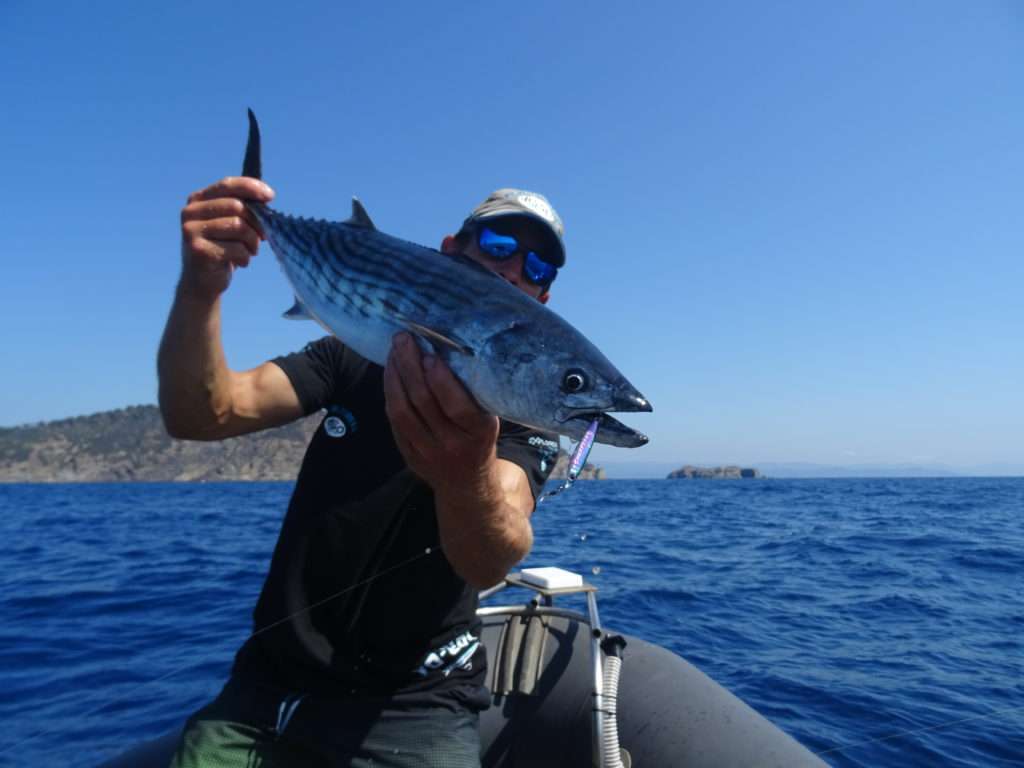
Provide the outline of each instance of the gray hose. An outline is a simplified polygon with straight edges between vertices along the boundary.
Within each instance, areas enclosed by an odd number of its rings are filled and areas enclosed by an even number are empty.
[[[604,763],[601,768],[625,768],[621,759],[617,723],[617,707],[618,687],[622,661],[618,656],[610,655],[605,657],[603,681],[604,724],[603,733],[603,747]]]

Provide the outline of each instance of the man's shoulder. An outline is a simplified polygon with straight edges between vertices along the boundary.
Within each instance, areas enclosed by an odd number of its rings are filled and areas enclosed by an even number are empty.
[[[379,366],[364,357],[333,335],[327,335],[309,342],[298,351],[274,357],[271,361],[285,368],[293,364],[305,365],[320,368],[329,368],[355,375]]]
[[[318,339],[308,342],[299,352],[299,354],[311,357],[316,356],[343,356],[349,354],[351,351],[342,341],[335,336],[328,334]]]

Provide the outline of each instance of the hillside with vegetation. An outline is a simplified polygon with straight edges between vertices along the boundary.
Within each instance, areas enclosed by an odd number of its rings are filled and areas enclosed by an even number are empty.
[[[0,482],[96,482],[281,481],[294,480],[309,440],[322,416],[315,414],[289,425],[237,438],[215,442],[198,442],[173,439],[165,431],[158,408],[152,405],[142,405],[55,421],[0,429]],[[566,457],[562,454],[552,477],[564,476]],[[588,464],[585,477],[603,477],[603,471]]]

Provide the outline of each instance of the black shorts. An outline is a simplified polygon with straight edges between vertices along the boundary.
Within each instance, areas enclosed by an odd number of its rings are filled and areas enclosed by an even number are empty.
[[[334,699],[299,695],[230,680],[216,699],[189,718],[171,764],[172,768],[267,768],[303,766],[321,768],[480,768],[479,716],[472,711],[426,705],[391,706],[387,700]]]

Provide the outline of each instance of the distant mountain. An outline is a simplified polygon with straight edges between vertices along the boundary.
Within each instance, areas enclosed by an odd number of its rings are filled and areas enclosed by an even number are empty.
[[[218,442],[197,442],[172,439],[166,434],[158,408],[152,405],[143,405],[33,425],[0,429],[0,481],[15,482],[192,481],[251,480],[294,480],[306,445],[318,422],[315,415],[280,428]]]
[[[286,426],[218,442],[177,441],[166,434],[158,408],[153,405],[142,405],[51,422],[0,429],[0,482],[257,481],[286,481],[295,479],[307,445],[322,417],[318,413]],[[581,477],[585,479],[603,478],[603,470],[588,464]],[[551,477],[564,477],[567,458],[563,451]]]

